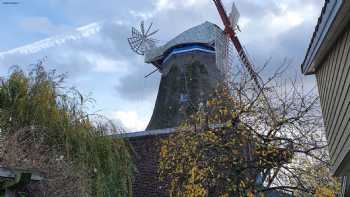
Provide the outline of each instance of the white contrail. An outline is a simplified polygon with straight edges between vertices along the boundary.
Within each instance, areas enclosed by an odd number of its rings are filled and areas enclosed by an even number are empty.
[[[89,37],[99,32],[105,23],[105,21],[100,21],[102,22],[97,22],[93,23],[80,27],[76,28],[74,31],[64,34],[51,37],[42,40],[26,45],[6,51],[0,52],[0,59],[3,59],[5,56],[13,54],[21,54],[23,55],[36,53],[44,49],[50,48],[56,46],[61,45],[69,41],[82,39],[83,38]],[[120,21],[113,22],[117,24],[122,24],[122,22]]]

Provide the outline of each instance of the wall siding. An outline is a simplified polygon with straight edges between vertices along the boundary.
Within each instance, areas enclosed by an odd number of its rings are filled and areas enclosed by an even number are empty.
[[[322,64],[316,72],[316,76],[320,97],[322,110],[326,132],[329,143],[329,150],[333,166],[338,167],[345,156],[350,149],[350,74],[350,28],[348,28],[338,40]]]

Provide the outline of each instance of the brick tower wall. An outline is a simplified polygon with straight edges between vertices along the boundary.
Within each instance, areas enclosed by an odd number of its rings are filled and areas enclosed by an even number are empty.
[[[220,72],[216,66],[215,54],[210,54],[198,51],[190,52],[176,55],[172,57],[162,66],[167,70],[166,74],[162,76],[154,110],[150,121],[147,130],[170,128],[178,126],[184,119],[186,115],[191,112],[191,109],[196,109],[200,102],[205,102],[209,96],[216,87],[218,83],[222,78]],[[188,97],[188,102],[181,101],[181,97],[185,95]]]

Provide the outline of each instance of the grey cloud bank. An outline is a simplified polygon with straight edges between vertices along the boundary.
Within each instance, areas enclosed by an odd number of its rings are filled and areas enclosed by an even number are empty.
[[[40,30],[43,34],[50,35],[54,34],[52,25],[57,25],[56,29],[71,29],[98,21],[107,21],[101,28],[98,33],[82,39],[69,41],[63,44],[42,50],[37,53],[24,55],[14,53],[0,59],[0,72],[2,76],[8,74],[8,68],[12,65],[26,66],[46,56],[48,60],[48,66],[61,72],[68,72],[69,79],[68,83],[82,89],[83,93],[87,94],[91,92],[96,101],[95,110],[101,109],[109,117],[126,125],[139,125],[130,130],[141,130],[150,117],[158,88],[160,74],[155,74],[144,80],[144,76],[153,70],[152,66],[143,63],[143,58],[134,54],[129,48],[126,38],[129,36],[131,25],[139,26],[139,20],[146,19],[146,22],[154,21],[155,26],[160,29],[160,33],[155,36],[163,43],[190,27],[197,25],[207,20],[222,25],[212,1],[196,0],[149,0],[140,2],[135,0],[129,1],[106,1],[102,3],[97,1],[67,0],[63,1],[49,0],[47,7],[57,7],[58,14],[63,16],[67,23],[49,22],[55,20],[55,16],[47,15],[40,16],[49,19],[38,22],[49,24],[48,30]],[[273,57],[271,69],[276,68],[285,57],[294,59],[291,70],[295,72],[299,71],[299,64],[302,60],[323,2],[318,0],[283,0],[279,1],[267,0],[240,0],[235,2],[241,13],[241,27],[242,31],[239,35],[257,65],[262,65],[268,57]],[[23,23],[26,17],[30,18],[34,15],[23,16],[16,25],[20,28],[26,27]],[[32,27],[22,34],[28,36],[29,42],[33,39],[30,32],[35,31]],[[128,115],[133,116],[131,122],[121,118]],[[232,1],[225,0],[224,2],[228,7]],[[124,23],[112,23],[116,19]]]

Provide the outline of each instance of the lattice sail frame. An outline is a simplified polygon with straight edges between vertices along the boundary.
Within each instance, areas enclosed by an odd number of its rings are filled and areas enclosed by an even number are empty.
[[[152,36],[158,32],[160,30],[156,30],[152,32],[150,32],[153,24],[152,22],[149,27],[145,30],[144,22],[142,20],[140,27],[140,31],[133,27],[132,28],[132,33],[131,37],[128,38],[128,41],[131,48],[134,52],[140,55],[145,55],[145,53],[146,51],[156,47],[157,40],[150,37]]]
[[[232,76],[232,73],[234,65],[235,55],[235,51],[234,46],[232,42],[229,38],[224,32],[218,32],[216,38],[215,42],[216,58],[216,64],[218,68],[227,80],[228,76]]]

